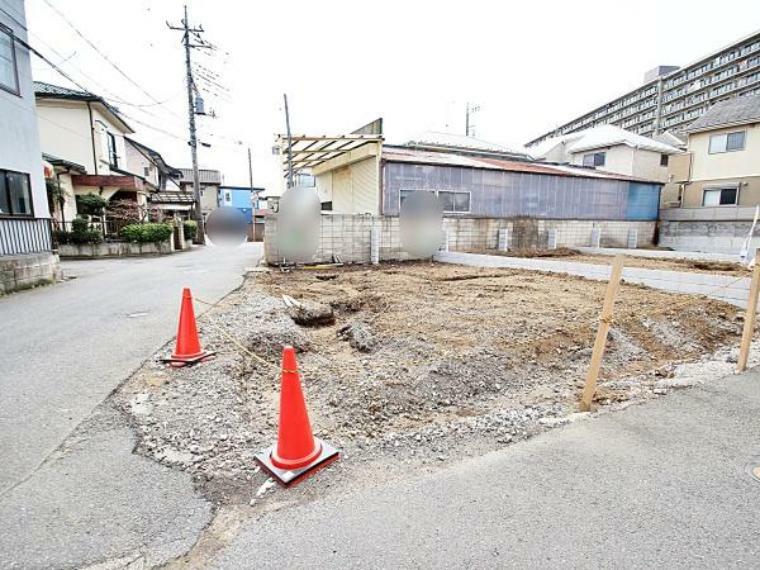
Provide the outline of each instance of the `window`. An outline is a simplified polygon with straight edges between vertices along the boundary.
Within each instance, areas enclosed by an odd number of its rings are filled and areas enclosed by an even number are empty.
[[[33,216],[33,211],[31,197],[31,191],[29,175],[24,173],[0,170],[0,215],[8,215]]]
[[[14,37],[12,31],[0,25],[0,88],[15,94],[19,94],[19,90]]]
[[[706,188],[704,189],[702,206],[712,206],[737,205],[738,189],[735,185],[730,187],[716,188]]]
[[[442,206],[444,213],[470,213],[470,206],[471,196],[470,192],[448,191],[427,191],[436,195]],[[400,207],[406,198],[413,193],[420,191],[408,190],[400,190]]]
[[[107,132],[108,153],[110,166],[114,167],[118,167],[118,157],[116,147],[116,138],[114,134]]]
[[[665,167],[667,167],[669,163],[669,155],[665,154],[661,154],[660,159],[660,166]]]
[[[724,133],[710,136],[709,149],[710,154],[729,152],[744,150],[745,144],[745,131],[736,131],[738,132]]]
[[[598,153],[587,154],[583,156],[583,166],[592,167],[601,166],[605,166],[606,152],[596,152]]]

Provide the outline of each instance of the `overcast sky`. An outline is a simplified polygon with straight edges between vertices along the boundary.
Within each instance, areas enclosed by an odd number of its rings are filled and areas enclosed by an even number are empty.
[[[196,0],[189,2],[191,24],[203,24],[205,38],[219,48],[212,51],[194,50],[193,58],[219,87],[198,77],[198,83],[217,118],[199,117],[200,140],[212,146],[199,148],[201,167],[221,169],[226,184],[248,185],[247,146],[253,148],[254,185],[279,189],[277,158],[270,154],[275,134],[284,131],[282,92],[288,92],[293,133],[342,134],[382,115],[388,142],[404,142],[427,129],[463,133],[466,101],[477,103],[481,110],[474,118],[478,138],[509,145],[521,144],[641,84],[645,71],[659,64],[685,65],[760,29],[757,0],[616,2],[609,1],[506,2],[484,1],[289,1],[246,2],[227,0]],[[113,100],[137,131],[136,138],[160,151],[173,166],[190,166],[183,56],[179,33],[168,30],[165,22],[179,23],[184,2],[180,0],[26,0],[31,44],[91,91]],[[72,86],[38,59],[33,69],[35,79]],[[100,50],[101,55],[71,28],[51,4]]]

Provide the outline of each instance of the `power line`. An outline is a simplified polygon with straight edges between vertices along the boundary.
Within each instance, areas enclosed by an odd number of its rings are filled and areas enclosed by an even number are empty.
[[[160,101],[129,76],[106,54],[94,43],[88,38],[49,0],[44,0],[45,3],[80,37],[120,74],[128,81],[153,101],[157,105],[164,105],[165,101]],[[167,112],[178,117],[174,112],[167,108]]]

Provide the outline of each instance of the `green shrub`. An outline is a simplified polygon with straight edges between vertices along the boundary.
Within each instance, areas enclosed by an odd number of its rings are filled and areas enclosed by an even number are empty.
[[[90,228],[89,222],[86,219],[78,218],[71,221],[72,228],[72,232],[62,231],[55,231],[54,236],[57,244],[74,244],[78,245],[83,244],[97,244],[103,242],[103,235],[99,229]]]
[[[56,244],[61,245],[70,243],[70,233],[66,231],[58,230],[53,230],[53,238]]]
[[[142,243],[157,243],[166,241],[173,233],[172,225],[160,223],[141,223],[139,224],[130,224],[124,227],[120,230],[119,235],[124,239],[131,242]]]
[[[90,229],[88,220],[81,218],[75,218],[71,223],[72,229],[72,233],[82,233],[87,231]]]
[[[184,235],[185,239],[194,240],[196,236],[197,232],[197,222],[192,220],[188,220],[183,222],[184,231]]]
[[[107,204],[106,200],[100,196],[91,193],[89,194],[76,196],[77,213],[84,215],[101,215]]]

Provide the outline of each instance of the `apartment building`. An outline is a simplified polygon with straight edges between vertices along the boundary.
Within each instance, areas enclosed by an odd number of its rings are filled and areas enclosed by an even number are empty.
[[[683,67],[660,66],[645,74],[645,82],[642,86],[607,103],[534,139],[527,144],[528,148],[547,139],[587,129],[599,125],[612,124],[641,135],[652,137],[666,131],[682,132],[715,103],[738,96],[760,93],[760,31]]]

